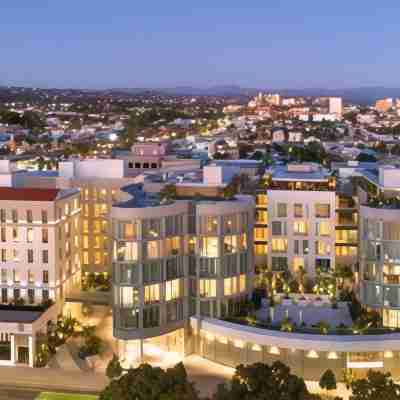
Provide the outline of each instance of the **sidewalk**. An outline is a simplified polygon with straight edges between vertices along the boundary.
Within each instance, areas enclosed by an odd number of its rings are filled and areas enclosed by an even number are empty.
[[[90,372],[74,371],[68,371],[52,368],[7,367],[0,366],[0,385],[25,388],[42,389],[58,391],[64,390],[73,392],[98,393],[107,385],[108,381],[107,377],[103,374]]]

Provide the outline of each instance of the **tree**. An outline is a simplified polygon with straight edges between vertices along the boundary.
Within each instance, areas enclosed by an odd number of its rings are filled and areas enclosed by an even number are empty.
[[[271,365],[260,363],[256,363],[248,366],[240,365],[236,368],[236,371],[229,385],[221,384],[214,395],[212,400],[252,400],[256,399],[291,400],[303,400],[313,398],[317,399],[320,397],[310,395],[303,379],[290,373],[290,368],[278,360]]]
[[[350,396],[350,400],[400,400],[400,385],[396,384],[391,377],[390,373],[385,373],[369,370],[366,378],[353,381],[350,385],[353,394]]]
[[[331,390],[336,390],[337,387],[336,378],[332,370],[331,369],[327,369],[323,374],[320,379],[319,381],[319,385],[321,389],[325,389],[327,392]]]
[[[160,191],[160,197],[162,202],[169,202],[173,200],[177,197],[177,189],[175,184],[166,184]]]
[[[122,375],[119,379],[113,379],[100,395],[99,400],[199,400],[198,395],[193,383],[189,382],[187,376],[186,371],[182,363],[178,363],[175,367],[164,370],[160,368],[151,366],[147,364],[143,364],[136,368],[129,369],[126,374]]]
[[[114,354],[112,359],[109,362],[106,369],[106,375],[110,380],[115,379],[120,377],[123,371],[122,367],[118,358],[115,354]]]

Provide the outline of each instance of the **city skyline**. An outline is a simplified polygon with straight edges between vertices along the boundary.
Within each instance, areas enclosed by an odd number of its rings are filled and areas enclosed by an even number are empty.
[[[393,1],[386,2],[385,6],[360,8],[360,2],[349,4],[340,1],[328,6],[312,1],[305,4],[286,4],[280,1],[270,6],[257,1],[250,7],[233,5],[223,1],[216,5],[208,1],[198,5],[186,5],[176,1],[158,5],[146,4],[134,5],[122,0],[117,8],[111,4],[87,2],[83,4],[73,1],[65,5],[42,1],[29,5],[7,1],[1,5],[0,32],[3,39],[0,85],[49,87],[98,88],[166,87],[193,86],[202,88],[223,85],[238,85],[244,87],[277,88],[341,88],[375,86],[400,87],[396,72],[398,64],[394,56],[399,29],[396,19],[398,4]],[[160,74],[160,65],[168,74]]]

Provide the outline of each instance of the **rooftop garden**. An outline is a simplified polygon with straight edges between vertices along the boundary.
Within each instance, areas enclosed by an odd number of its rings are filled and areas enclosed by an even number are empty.
[[[351,268],[347,266],[337,266],[335,270],[329,274],[318,271],[315,280],[309,279],[304,269],[300,268],[295,277],[287,271],[280,273],[273,273],[269,270],[258,272],[258,288],[254,290],[251,303],[240,308],[238,313],[225,319],[230,322],[272,330],[286,332],[326,335],[373,335],[400,332],[400,329],[395,329],[383,327],[380,315],[376,312],[365,310],[358,300],[353,290],[353,273]]]
[[[369,198],[369,199],[365,205],[369,207],[375,208],[388,209],[400,209],[400,197],[385,198],[382,196],[375,196],[377,197],[373,197]]]

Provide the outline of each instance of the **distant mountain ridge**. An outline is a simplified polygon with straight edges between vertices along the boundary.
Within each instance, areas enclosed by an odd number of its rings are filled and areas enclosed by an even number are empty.
[[[51,92],[60,92],[83,93],[95,95],[100,93],[131,95],[146,95],[146,94],[178,96],[195,96],[238,97],[246,98],[254,96],[260,92],[279,93],[285,97],[319,97],[323,96],[342,97],[348,103],[352,103],[365,105],[370,104],[374,104],[376,100],[387,97],[396,98],[400,98],[400,88],[389,88],[381,86],[338,89],[312,88],[295,89],[285,88],[246,88],[236,85],[219,85],[206,88],[201,88],[189,86],[181,86],[166,88],[148,88],[144,87],[130,88],[89,89],[67,88],[62,89],[52,88],[44,88],[40,90]],[[10,90],[10,87],[0,83],[0,92]],[[21,89],[33,90],[33,88],[23,87],[17,87]]]
[[[231,85],[225,86],[215,86],[207,88],[199,88],[188,86],[183,86],[170,88],[138,89],[140,88],[128,89],[110,89],[110,91],[120,91],[135,94],[146,92],[151,92],[169,95],[182,96],[230,96],[234,97],[239,96],[253,96],[260,92],[266,92],[279,93],[283,96],[318,97],[324,96],[337,97],[342,97],[345,101],[360,104],[372,104],[378,99],[388,97],[396,98],[400,96],[400,88],[388,88],[379,86],[373,87],[366,87],[342,89],[309,88],[299,89],[288,89],[248,88],[243,88],[239,86]]]

